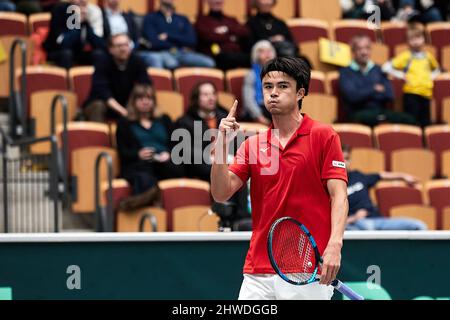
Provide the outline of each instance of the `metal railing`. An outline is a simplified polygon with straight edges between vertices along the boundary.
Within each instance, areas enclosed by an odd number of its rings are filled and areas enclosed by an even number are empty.
[[[95,214],[96,232],[114,232],[114,223],[113,192],[112,182],[113,178],[113,160],[111,155],[106,152],[101,152],[98,156],[96,160],[95,169]],[[100,166],[103,159],[106,161],[107,167],[107,171],[108,189],[107,193],[106,206],[103,207],[101,204],[100,197],[101,188],[100,183]]]

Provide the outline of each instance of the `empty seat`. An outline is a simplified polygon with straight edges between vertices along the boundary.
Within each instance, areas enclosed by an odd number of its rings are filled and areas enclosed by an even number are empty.
[[[341,143],[349,146],[353,148],[373,148],[372,132],[371,128],[368,126],[360,124],[346,123],[339,123],[333,125],[334,130],[340,135]]]
[[[305,18],[319,19],[324,20],[329,22],[341,19],[342,15],[342,11],[341,6],[339,0],[320,0],[310,1],[298,0],[299,6],[299,13],[300,17]]]
[[[437,213],[437,225],[438,229],[442,229],[442,217],[444,208],[450,206],[450,179],[444,179],[442,180],[436,180],[428,181],[425,185],[425,189],[430,205],[436,209]]]
[[[220,219],[215,213],[211,211],[210,207],[206,206],[187,206],[174,209],[173,214],[173,231],[178,232],[195,232],[204,231],[215,232],[219,230],[219,223]]]
[[[172,72],[168,70],[164,69],[152,68],[148,68],[147,71],[148,74],[151,78],[153,82],[153,87],[157,90],[173,91],[173,81]]]
[[[445,45],[441,50],[441,68],[448,72],[450,72],[450,45]]]
[[[446,207],[443,209],[442,220],[442,230],[450,230],[450,207]]]
[[[92,79],[94,71],[94,66],[82,66],[80,67],[74,67],[69,70],[69,80],[70,86],[77,96],[78,100],[79,106],[80,107],[85,103],[89,96],[91,90],[92,84]]]
[[[328,93],[334,96],[338,99],[338,121],[340,122],[344,122],[347,116],[345,112],[341,97],[340,98],[339,81],[339,72],[335,71],[334,71],[326,73],[327,91]]]
[[[395,47],[398,45],[403,44],[407,42],[406,31],[407,33],[407,27],[406,23],[402,22],[383,22],[381,25],[381,32],[383,41],[389,48],[389,56],[395,56]]]
[[[241,113],[243,101],[242,95],[244,80],[250,69],[239,68],[237,69],[228,70],[225,75],[226,86],[226,90],[234,95],[239,102],[238,107],[237,114],[240,115]]]
[[[166,232],[166,216],[167,214],[164,209],[156,207],[144,207],[132,211],[122,212],[121,211],[117,213],[117,232],[150,232],[154,231],[161,232]],[[156,227],[156,230],[153,229]]]
[[[441,166],[442,170],[441,172],[441,176],[446,178],[450,178],[450,150],[449,150],[442,152],[441,161]]]
[[[375,193],[378,205],[381,215],[388,216],[391,208],[396,206],[403,205],[423,205],[423,199],[421,190],[419,188],[408,186],[405,183],[397,181],[388,181],[390,182],[383,181],[382,183],[378,183],[375,188]]]
[[[351,152],[351,170],[357,170],[363,173],[368,174],[380,173],[385,171],[385,158],[384,153],[379,150],[371,148],[354,148]]]
[[[334,21],[331,25],[332,35],[336,41],[346,43],[348,44],[354,36],[360,35],[364,35],[369,37],[373,43],[377,41],[376,33],[374,29],[369,28],[366,20],[340,20],[338,21]]]
[[[431,40],[431,44],[437,48],[438,54],[436,57],[439,61],[441,60],[440,53],[441,49],[446,46],[450,44],[450,37],[448,36],[450,32],[450,22],[436,22],[432,23],[428,23],[426,27]]]
[[[41,13],[36,13],[29,15],[28,19],[29,33],[31,34],[35,32],[40,28],[49,28],[50,21],[51,17],[51,13],[47,12],[43,12]]]
[[[0,36],[4,36],[8,35],[13,36],[27,36],[27,19],[26,15],[20,13],[12,12],[0,12]]]
[[[416,177],[422,183],[432,179],[436,175],[435,164],[435,155],[432,151],[421,148],[407,148],[409,149],[394,150],[391,155],[392,157],[391,161],[392,165],[391,170],[394,172],[401,172],[410,174]]]
[[[311,76],[309,89],[309,93],[319,93],[323,94],[326,93],[326,77],[324,73],[320,71],[316,71],[315,70],[311,71]]]
[[[157,106],[160,113],[168,115],[172,121],[176,121],[179,118],[184,114],[184,104],[183,97],[180,93],[171,91],[165,91],[159,90],[161,91],[156,91],[156,96]]]
[[[426,141],[428,148],[432,150],[435,155],[435,159],[436,173],[439,177],[442,172],[442,166],[441,161],[442,157],[442,153],[447,150],[450,150],[450,125],[434,125],[425,128],[425,133]]]
[[[409,125],[393,124],[383,124],[375,127],[374,130],[375,141],[380,150],[384,152],[386,156],[386,169],[391,171],[391,151],[409,148],[423,148],[422,129],[419,127]]]
[[[450,124],[450,97],[449,97],[442,99],[442,121],[445,123]]]
[[[435,100],[436,106],[436,117],[438,122],[442,121],[442,116],[443,100],[446,98],[450,97],[450,73],[443,73],[438,76],[434,81],[433,94],[433,99]]]
[[[315,93],[311,93],[303,99],[302,106],[302,111],[307,114],[313,119],[319,121],[323,123],[330,124],[334,123],[337,119],[337,99],[333,96],[325,94]]]
[[[424,222],[427,226],[428,230],[436,230],[437,226],[437,219],[436,210],[432,207],[421,205],[402,205],[398,206],[390,208],[390,217],[395,218],[408,218],[420,220]]]

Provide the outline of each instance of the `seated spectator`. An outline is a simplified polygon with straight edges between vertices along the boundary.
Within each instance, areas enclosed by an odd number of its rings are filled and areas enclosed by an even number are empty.
[[[111,35],[123,34],[127,34],[133,42],[135,48],[138,44],[139,36],[138,29],[134,20],[134,14],[131,12],[127,13],[123,12],[120,8],[120,0],[105,0],[102,10],[103,20],[104,34],[104,38],[108,40]]]
[[[440,74],[439,64],[433,55],[424,49],[425,41],[425,27],[421,24],[415,23],[408,28],[407,35],[409,50],[401,53],[392,60],[386,63],[383,67],[384,70],[395,77],[405,80],[405,84],[403,88],[403,102],[404,110],[413,117],[415,123],[423,127],[427,126],[431,124],[430,107],[433,94],[434,79]]]
[[[221,120],[227,116],[228,112],[221,107],[218,103],[217,89],[212,82],[201,82],[196,85],[192,91],[190,102],[190,106],[186,114],[177,121],[177,128],[182,128],[187,130],[191,138],[190,160],[190,164],[186,165],[186,170],[189,177],[196,178],[210,182],[211,163],[206,163],[203,159],[203,153],[210,143],[209,141],[204,141],[200,143],[194,139],[198,136],[203,137],[204,133],[210,129],[217,129]],[[196,158],[202,159],[201,163],[196,163]],[[201,132],[194,131],[200,127]]]
[[[408,22],[419,22],[424,23],[444,21],[439,9],[436,5],[434,0],[400,0],[398,13],[394,20],[398,20]]]
[[[365,36],[357,36],[352,39],[351,44],[353,59],[349,67],[340,69],[339,87],[347,118],[350,121],[361,123],[371,126],[384,122],[414,124],[414,118],[410,115],[393,111],[388,108],[388,104],[392,103],[394,99],[393,89],[390,82],[379,66],[375,64],[370,60],[371,52],[371,41],[369,37]]]
[[[367,19],[371,16],[376,13],[374,6],[380,9],[380,17],[382,21],[387,21],[392,19],[395,14],[395,9],[392,0],[340,0],[341,7],[343,11],[343,19]]]
[[[105,45],[103,38],[103,21],[101,11],[99,7],[84,0],[71,0],[68,2],[63,2],[55,6],[52,12],[49,33],[47,38],[43,45],[49,60],[64,68],[69,68],[76,64],[93,64],[97,59],[101,59]],[[71,6],[78,6],[78,10],[73,9]],[[79,22],[79,27],[76,26]]]
[[[91,91],[89,97],[84,105],[84,116],[90,121],[104,122],[108,119],[116,119],[121,116],[125,118],[128,114],[126,106],[130,94],[135,84],[151,84],[151,80],[147,73],[146,67],[142,60],[132,52],[132,48],[131,41],[127,34],[119,34],[111,37],[109,41],[109,54],[95,64],[95,70],[93,75]]]
[[[223,5],[225,0],[208,0],[210,11],[207,16],[200,16],[197,20],[195,27],[199,38],[199,50],[205,54],[214,57],[218,68],[225,70],[242,67],[247,68],[250,63],[250,57],[246,52],[244,43],[248,40],[249,32],[246,26],[241,25],[236,18],[224,15],[223,12]]]
[[[277,56],[274,48],[268,40],[261,40],[254,45],[252,49],[252,70],[247,75],[244,80],[243,92],[244,114],[244,118],[249,118],[250,121],[254,121],[262,124],[269,125],[273,121],[270,113],[266,108],[264,104],[263,90],[260,78],[261,70],[263,65],[270,60],[274,59]]]
[[[117,140],[117,146],[120,158],[122,176],[127,180],[131,187],[133,196],[124,200],[120,204],[120,210],[131,210],[143,206],[150,205],[158,198],[159,192],[157,182],[162,179],[179,178],[184,176],[183,167],[173,164],[171,160],[171,146],[170,141],[172,126],[170,119],[166,116],[157,116],[156,101],[154,90],[148,85],[138,84],[134,88],[130,96],[127,108],[128,112],[126,118],[122,118],[118,123],[116,134]]]
[[[7,11],[12,12],[16,11],[16,6],[14,2],[7,0],[0,0],[0,11]]]
[[[186,16],[180,15],[175,13],[174,0],[161,0],[159,11],[147,14],[144,20],[142,34],[147,42],[145,45],[148,50],[141,51],[139,54],[143,57],[147,65],[151,67],[173,69],[183,66],[204,67],[215,67],[214,60],[207,56],[195,52],[194,49],[197,44],[197,37],[192,25]]]
[[[251,32],[251,38],[249,42],[252,46],[257,42],[261,40],[269,40],[275,48],[277,52],[277,56],[298,56],[298,48],[294,41],[289,28],[284,21],[274,16],[271,12],[273,8],[276,4],[276,0],[253,0],[251,5],[257,9],[257,14],[253,16],[248,20],[247,25]]]
[[[392,218],[382,217],[378,209],[372,202],[368,191],[381,179],[388,180],[403,180],[409,184],[413,184],[417,182],[413,176],[407,174],[390,172],[384,172],[373,174],[365,174],[351,168],[351,160],[350,156],[351,150],[348,146],[343,146],[343,152],[348,174],[348,186],[347,190],[349,205],[349,212],[347,220],[347,230],[427,230],[426,224],[419,220],[407,218]]]

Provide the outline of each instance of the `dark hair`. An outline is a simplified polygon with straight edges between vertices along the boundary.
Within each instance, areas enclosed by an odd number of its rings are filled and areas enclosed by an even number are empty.
[[[191,92],[190,98],[189,111],[193,111],[197,112],[200,107],[199,105],[200,89],[203,85],[209,84],[209,85],[213,86],[215,92],[217,93],[217,88],[214,83],[213,83],[209,81],[199,81],[193,88]]]
[[[127,33],[117,33],[119,34],[115,34],[108,37],[107,42],[108,47],[112,47],[113,45],[113,43],[114,39],[120,36],[126,36],[131,42],[130,37]]]
[[[132,92],[130,94],[129,99],[127,105],[128,114],[127,119],[131,121],[139,121],[139,113],[136,107],[136,100],[143,97],[146,97],[153,100],[154,104],[153,108],[150,114],[150,119],[155,119],[155,111],[157,102],[156,100],[156,96],[154,88],[150,85],[146,84],[136,84],[133,88]]]
[[[278,57],[272,60],[271,60],[264,65],[261,72],[260,77],[261,81],[269,73],[275,71],[282,72],[294,79],[296,82],[296,88],[297,92],[302,87],[305,91],[305,96],[307,96],[309,91],[309,86],[311,75],[311,70],[309,64],[305,60],[301,58],[287,57]],[[302,105],[302,100],[298,100],[298,106],[300,110]]]

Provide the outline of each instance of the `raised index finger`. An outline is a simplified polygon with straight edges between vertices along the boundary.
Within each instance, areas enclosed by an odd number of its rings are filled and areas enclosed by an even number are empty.
[[[231,108],[227,117],[229,118],[231,117],[235,117],[237,108],[238,102],[239,101],[235,100],[232,107]]]

